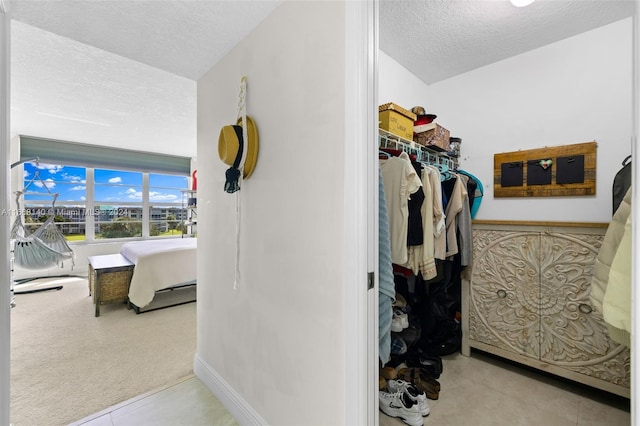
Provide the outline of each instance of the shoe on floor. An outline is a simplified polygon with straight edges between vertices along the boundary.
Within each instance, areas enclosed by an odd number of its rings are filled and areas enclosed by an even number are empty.
[[[402,329],[409,327],[409,324],[408,315],[406,312],[399,308],[395,308],[393,311],[393,318],[395,321],[396,317],[399,322]]]
[[[427,370],[427,371],[434,379],[438,379],[442,373],[443,367],[441,357],[437,356],[430,356],[425,354],[419,355],[419,362],[421,367]]]
[[[398,370],[397,375],[399,379],[409,382],[416,386],[420,390],[424,391],[428,399],[436,400],[439,399],[440,383],[428,374],[426,370],[422,368],[405,368]]]
[[[388,366],[386,367],[381,367],[379,373],[380,377],[381,377],[388,380],[391,379],[396,379],[397,377],[397,373],[395,368]]]
[[[426,370],[429,375],[435,379],[439,378],[443,370],[443,366],[441,357],[437,356],[432,356],[420,351],[416,354],[414,350],[408,358],[407,356],[406,363],[408,367],[420,367]],[[408,329],[399,334],[399,336],[403,337],[405,332],[411,329]],[[410,345],[407,343],[408,347]]]
[[[391,327],[391,331],[394,332],[398,333],[403,331],[402,323],[400,319],[394,316],[392,320]]]
[[[379,379],[379,390],[383,390],[387,388],[388,386],[387,380],[384,377],[380,376]]]
[[[411,426],[423,426],[424,422],[417,403],[411,400],[407,394],[403,392],[398,392],[392,393],[384,391],[379,391],[379,406],[381,411],[390,417],[401,418],[403,422]]]
[[[395,299],[392,304],[393,307],[397,307],[402,308],[406,307],[407,305],[406,299],[401,295],[403,294],[396,293]]]
[[[398,307],[393,310],[393,314],[391,326],[391,331],[396,332],[401,332],[409,326],[408,315]]]
[[[409,326],[401,331],[398,336],[404,340],[408,347],[410,347],[417,343],[420,339],[421,331],[419,324],[409,321]]]
[[[388,389],[390,393],[401,392],[399,391],[406,393],[411,400],[418,404],[418,408],[422,416],[428,416],[430,412],[430,409],[427,402],[427,398],[425,392],[419,389],[414,385],[410,383],[403,380],[389,380],[387,383]]]
[[[391,344],[391,354],[394,355],[401,355],[406,353],[408,348],[407,347],[406,343],[399,337],[392,335]]]

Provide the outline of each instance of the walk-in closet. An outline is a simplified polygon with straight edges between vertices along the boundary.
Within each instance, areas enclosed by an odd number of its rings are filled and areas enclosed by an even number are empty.
[[[527,35],[516,32],[491,42],[491,47],[506,52],[502,57],[489,57],[492,50],[480,41],[462,37],[484,26],[486,41],[500,28],[496,18],[516,20],[551,12],[540,1],[519,9],[506,2],[462,2],[455,7],[414,2],[407,5],[381,1],[378,100],[379,125],[378,152],[379,178],[379,288],[378,297],[380,424],[436,424],[443,418],[449,424],[474,419],[475,424],[514,424],[508,410],[494,418],[487,410],[496,400],[527,417],[531,407],[545,423],[556,423],[555,415],[581,425],[595,403],[611,413],[612,425],[629,422],[631,353],[624,337],[630,306],[620,312],[619,323],[603,312],[603,288],[630,288],[630,271],[610,279],[611,254],[604,258],[603,247],[613,247],[625,258],[622,225],[610,230],[623,214],[611,206],[612,196],[620,200],[630,189],[616,182],[632,150],[632,18],[622,12],[597,25],[523,47]],[[402,15],[424,22],[424,32],[388,26]],[[405,56],[397,52],[399,34],[412,46],[413,54]],[[587,4],[565,4],[574,14],[586,12]],[[486,48],[485,61],[471,66],[476,52]],[[485,400],[481,407],[470,402],[476,397]],[[444,20],[468,25],[446,26]],[[576,18],[559,16],[569,25]],[[468,408],[452,412],[451,404]],[[555,402],[542,394],[556,394]],[[601,54],[607,61],[593,61]]]

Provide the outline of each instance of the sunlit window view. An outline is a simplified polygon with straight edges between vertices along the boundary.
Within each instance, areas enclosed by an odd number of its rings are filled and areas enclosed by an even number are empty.
[[[183,195],[188,183],[188,176],[146,173],[117,170],[97,169],[74,166],[24,163],[24,193],[19,201],[27,231],[32,232],[52,215],[57,226],[68,241],[92,241],[101,239],[181,236],[187,214]]]

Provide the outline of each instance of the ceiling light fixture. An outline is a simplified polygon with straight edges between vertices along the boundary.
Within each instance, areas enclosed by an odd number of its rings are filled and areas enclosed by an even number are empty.
[[[529,5],[535,1],[536,0],[510,0],[513,5],[517,7],[524,7]]]

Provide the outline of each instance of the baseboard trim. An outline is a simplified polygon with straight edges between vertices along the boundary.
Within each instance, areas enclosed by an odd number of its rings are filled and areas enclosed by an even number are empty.
[[[233,416],[240,425],[267,425],[268,423],[252,408],[250,404],[235,391],[218,373],[199,357],[197,352],[194,359],[194,373],[218,399]]]

